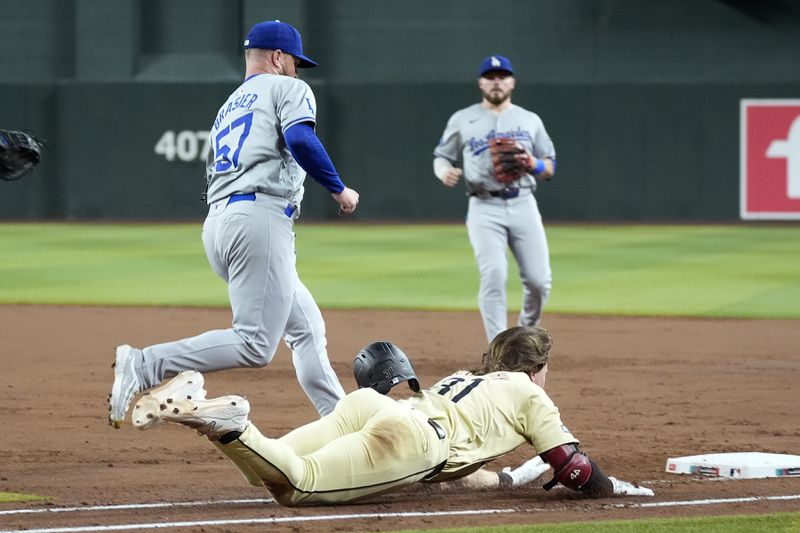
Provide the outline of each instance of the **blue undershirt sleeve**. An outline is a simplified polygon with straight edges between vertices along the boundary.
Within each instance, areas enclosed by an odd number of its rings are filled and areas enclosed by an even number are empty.
[[[316,181],[332,193],[341,193],[345,187],[334,167],[325,149],[318,138],[309,122],[303,122],[290,126],[283,134],[291,154],[301,167]]]

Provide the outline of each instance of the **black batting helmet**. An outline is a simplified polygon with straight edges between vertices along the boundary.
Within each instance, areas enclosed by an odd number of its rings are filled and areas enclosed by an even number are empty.
[[[359,388],[366,388],[370,387],[383,394],[387,394],[393,386],[404,381],[408,381],[409,387],[415,392],[419,392],[420,385],[413,368],[408,358],[401,349],[387,341],[378,341],[370,344],[362,349],[356,356],[354,360],[354,378]]]

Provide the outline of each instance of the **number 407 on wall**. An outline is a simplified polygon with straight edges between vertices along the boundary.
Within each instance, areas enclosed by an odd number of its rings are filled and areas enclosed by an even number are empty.
[[[199,160],[204,161],[210,146],[209,135],[209,130],[184,130],[180,131],[166,130],[155,144],[154,149],[155,153],[162,156],[169,162],[177,160],[185,162],[190,162]]]

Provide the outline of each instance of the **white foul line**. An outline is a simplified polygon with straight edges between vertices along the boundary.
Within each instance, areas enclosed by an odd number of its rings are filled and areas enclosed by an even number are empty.
[[[215,520],[129,524],[114,525],[33,529],[0,531],[0,533],[73,533],[87,531],[117,531],[137,529],[152,529],[186,527],[267,524],[275,524],[291,522],[307,522],[333,520],[368,519],[373,518],[394,518],[471,515],[489,514],[514,513],[515,509],[486,509],[482,510],[445,511],[435,512],[414,512],[380,513],[303,516],[293,516],[266,518]]]
[[[89,506],[63,507],[24,509],[0,510],[0,515],[45,513],[60,513],[69,512],[92,511],[121,510],[140,509],[163,508],[194,507],[235,504],[265,504],[274,502],[274,499],[230,499],[226,500],[217,500],[174,502],[134,504],[97,505]]]
[[[483,509],[477,510],[418,512],[376,513],[304,516],[292,516],[265,518],[164,522],[94,526],[84,526],[15,530],[2,530],[0,533],[75,533],[85,531],[118,531],[140,529],[161,529],[187,527],[266,524],[274,524],[296,522],[314,522],[318,521],[381,518],[399,518],[453,516],[492,514],[506,514],[520,512],[515,509]],[[623,503],[612,505],[616,508],[645,508],[691,506],[789,500],[799,500],[800,495],[779,495],[716,499],[687,500],[641,503]],[[139,508],[199,505],[222,503],[234,503],[269,502],[273,500],[222,500],[203,502],[183,502],[175,504],[138,504]],[[125,505],[93,506],[93,508],[102,509],[137,508],[137,504]],[[80,508],[60,508],[65,510],[69,509],[88,510],[89,506]],[[535,509],[541,511],[547,509]]]
[[[658,502],[643,503],[630,505],[624,504],[615,505],[615,507],[629,507],[648,508],[678,506],[691,506],[736,503],[743,503],[763,501],[788,500],[800,499],[800,495],[785,495],[783,496],[772,496],[758,497],[760,496],[735,498],[717,499],[693,500]]]

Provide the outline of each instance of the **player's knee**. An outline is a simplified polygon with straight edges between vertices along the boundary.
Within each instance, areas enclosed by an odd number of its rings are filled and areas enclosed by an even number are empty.
[[[500,287],[505,288],[507,280],[507,269],[496,266],[488,266],[480,268],[480,276],[482,287]]]
[[[244,346],[247,353],[245,359],[250,367],[255,368],[260,368],[268,365],[273,359],[276,349],[276,345],[270,345],[262,340],[245,340]]]
[[[278,491],[276,490],[270,491],[273,497],[277,503],[286,507],[295,507],[301,505],[300,498],[298,498],[298,492],[292,489],[289,489],[284,491]]]
[[[548,295],[552,287],[552,279],[549,274],[533,273],[521,273],[521,282],[528,290],[534,293],[539,294],[545,297]]]

